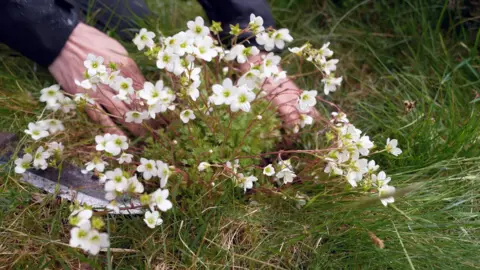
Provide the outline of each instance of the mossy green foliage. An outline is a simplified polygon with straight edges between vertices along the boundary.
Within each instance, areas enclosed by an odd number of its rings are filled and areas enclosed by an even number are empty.
[[[234,157],[243,156],[250,156],[257,157],[262,153],[272,151],[281,139],[280,130],[280,121],[272,108],[268,108],[269,102],[260,101],[253,105],[250,113],[237,112],[233,113],[225,106],[215,108],[213,112],[203,115],[196,115],[196,119],[186,124],[177,119],[164,129],[159,129],[158,136],[148,138],[144,156],[152,159],[164,159],[170,164],[189,167],[196,169],[200,162],[221,163],[232,161]],[[241,159],[241,165],[245,166],[252,165],[257,161],[253,159]],[[257,115],[262,115],[262,120],[257,119]]]

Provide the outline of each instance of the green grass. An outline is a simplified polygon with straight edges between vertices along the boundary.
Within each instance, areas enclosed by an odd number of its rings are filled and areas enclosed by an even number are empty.
[[[290,28],[299,46],[307,40],[318,46],[329,40],[341,64],[339,68],[345,80],[341,90],[331,97],[350,117],[352,122],[382,144],[387,137],[399,139],[403,154],[396,158],[387,155],[375,157],[390,175],[395,186],[402,188],[419,182],[415,190],[397,201],[394,206],[385,208],[378,202],[360,206],[356,202],[360,198],[349,192],[333,192],[329,187],[335,183],[307,183],[298,188],[311,198],[306,207],[297,209],[290,193],[269,196],[226,194],[213,199],[191,191],[185,199],[174,201],[175,209],[165,216],[163,227],[148,231],[140,218],[109,216],[112,247],[131,249],[134,253],[112,251],[113,269],[223,268],[384,269],[479,269],[478,249],[480,242],[480,146],[477,139],[480,131],[479,108],[474,99],[480,85],[478,46],[479,32],[465,27],[457,13],[446,8],[447,2],[418,0],[404,1],[344,1],[341,5],[311,0],[302,1],[272,0],[271,5],[279,26]],[[91,257],[68,247],[68,204],[18,181],[18,177],[11,173],[4,173],[0,191],[0,264],[7,268],[27,269],[75,269],[87,264],[95,268],[106,268],[108,259],[107,254]],[[42,107],[35,101],[39,89],[54,82],[45,70],[32,68],[34,64],[3,47],[0,51],[2,62],[0,70],[0,128],[19,133]],[[202,13],[197,4],[187,5],[180,1],[164,1],[164,7],[155,6],[158,1],[150,1],[158,15],[143,23],[150,28],[170,34],[183,28],[186,20]],[[385,242],[384,250],[375,246],[368,235],[370,231]],[[310,89],[319,83],[313,80],[303,79],[296,82],[302,87]],[[403,100],[416,101],[416,108],[405,114]],[[293,71],[299,68],[293,61],[287,68]],[[72,134],[66,138],[73,142],[78,136]],[[82,136],[95,134],[95,128]],[[331,108],[319,107],[324,113]]]

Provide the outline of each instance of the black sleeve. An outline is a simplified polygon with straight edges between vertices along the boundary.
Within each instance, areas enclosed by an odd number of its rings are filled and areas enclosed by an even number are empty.
[[[231,25],[239,24],[241,29],[243,29],[247,27],[250,21],[250,16],[252,13],[263,18],[265,28],[271,27],[275,27],[274,20],[271,12],[266,0],[198,0],[203,7],[210,20],[217,21],[222,23],[223,31],[220,35],[222,41],[228,40]],[[239,37],[243,39],[250,37],[251,33],[246,33]],[[255,39],[249,39],[250,45],[258,46],[255,41]]]
[[[63,0],[0,0],[0,42],[4,43],[41,65],[46,67],[50,65],[61,51],[73,30],[79,22],[77,13],[72,5]]]

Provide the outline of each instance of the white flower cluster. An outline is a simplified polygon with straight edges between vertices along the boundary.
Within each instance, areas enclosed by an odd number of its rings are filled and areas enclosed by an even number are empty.
[[[110,134],[108,133],[103,135],[97,135],[95,138],[96,144],[97,142],[96,149],[98,151],[104,151],[114,156],[116,156],[120,154],[122,150],[127,150],[128,148],[127,137],[125,136],[120,136],[116,134]]]
[[[52,119],[44,119],[46,120],[42,120],[35,123],[29,123],[28,125],[28,129],[25,130],[25,133],[31,136],[32,139],[36,141],[46,137],[52,134],[56,133],[65,129],[63,124],[60,120]]]
[[[267,176],[275,176],[274,178],[280,185],[285,184],[292,183],[296,175],[293,170],[290,160],[280,161],[278,164],[278,172],[276,173],[275,169],[271,163],[263,169],[263,174]],[[231,178],[236,185],[238,187],[242,188],[245,193],[247,189],[252,189],[254,182],[258,182],[258,178],[252,175],[246,176],[242,173],[239,173],[238,170],[241,167],[237,158],[233,165],[229,160],[224,166],[229,169],[227,173]],[[213,166],[218,167],[225,167],[205,162],[201,162],[198,167],[198,171],[204,171],[208,168]]]
[[[94,170],[101,175],[100,181],[105,182],[106,199],[111,200],[112,210],[118,213],[120,209],[118,208],[113,200],[124,194],[128,194],[134,197],[141,197],[144,192],[144,187],[142,183],[135,174],[132,175],[118,166],[112,170],[107,171],[103,174],[105,167],[108,163],[103,161],[100,157],[96,156],[92,161],[87,163],[86,171]],[[160,160],[149,160],[144,157],[140,158],[140,164],[136,168],[136,172],[141,173],[143,180],[149,180],[157,176],[160,180],[159,189],[146,197],[146,201],[141,202],[150,206],[150,209],[154,212],[155,207],[162,211],[166,211],[173,207],[171,203],[168,199],[168,190],[161,190],[167,185],[168,179],[172,174],[171,167],[166,163]],[[127,137],[108,133],[96,136],[95,140],[97,144],[95,149],[101,152],[105,151],[110,155],[116,156],[121,155],[116,159],[119,164],[128,165],[133,161],[133,155],[125,152],[128,148]]]
[[[46,118],[30,124],[25,131],[38,146],[42,139],[65,129],[62,122],[51,117],[58,111],[68,114],[77,105],[92,106],[95,102],[88,93],[96,90],[102,84],[115,90],[114,99],[130,104],[131,110],[122,116],[127,123],[143,124],[147,120],[156,118],[158,114],[170,111],[179,116],[182,123],[186,124],[213,111],[213,105],[228,108],[230,112],[247,113],[251,112],[256,100],[267,95],[261,88],[266,84],[279,85],[287,80],[287,73],[279,68],[282,58],[272,52],[261,54],[260,49],[254,46],[248,46],[248,40],[238,41],[234,37],[229,51],[209,35],[210,31],[200,16],[193,21],[188,21],[186,30],[169,37],[161,37],[159,45],[155,41],[156,34],[142,28],[133,40],[139,51],[144,49],[146,55],[156,60],[156,67],[169,73],[170,87],[166,85],[167,81],[145,82],[142,89],[135,89],[132,78],[122,76],[115,63],[106,63],[102,57],[89,54],[84,62],[85,71],[83,81],[75,80],[76,85],[84,89],[84,93],[72,96],[73,100],[62,92],[58,84],[41,90],[40,100],[46,103],[46,109],[52,111]],[[174,206],[169,199],[168,180],[175,173],[181,171],[162,161],[135,156],[129,152],[128,137],[107,133],[95,137],[96,151],[85,165],[83,173],[92,172],[99,176],[106,192],[106,199],[110,201],[107,210],[117,213],[121,212],[116,198],[138,198],[141,204],[133,207],[146,207],[144,221],[148,227],[155,228],[163,223],[160,213],[168,211]],[[326,156],[316,155],[326,162],[325,173],[344,177],[352,187],[376,188],[384,205],[394,202],[393,195],[395,188],[389,185],[390,179],[383,171],[376,173],[379,167],[373,160],[367,160],[374,145],[368,136],[351,124],[343,113],[333,113],[330,130],[327,134],[328,141],[333,141],[334,148]],[[69,222],[75,227],[71,230],[70,245],[94,254],[109,246],[108,234],[99,232],[104,225],[102,220],[93,216],[93,211],[87,206],[74,206]],[[301,47],[289,50],[311,62],[323,73],[324,94],[333,92],[341,85],[342,77],[335,77],[338,59],[330,59],[333,55],[328,43],[316,50],[308,43]],[[288,29],[265,29],[262,18],[251,14],[248,28],[242,31],[232,26],[231,32],[237,37],[242,33],[253,33],[255,40],[265,50],[284,49],[287,43],[293,41]],[[241,168],[238,159],[232,163],[223,161],[217,164],[204,161],[199,163],[197,171],[209,171],[218,168],[245,192],[260,181],[249,168]],[[30,152],[15,160],[15,172],[22,173],[31,168],[43,170],[47,168],[51,158],[59,156],[64,149],[61,143],[51,142],[38,147],[34,154]],[[313,118],[308,114],[314,110],[319,98],[317,90],[306,90],[299,95],[295,104],[300,114],[300,120],[294,131],[313,124]],[[280,185],[292,184],[297,175],[290,160],[282,160],[279,156],[280,162],[263,167],[263,175],[270,177]],[[249,69],[236,82],[229,78],[221,78],[232,71],[235,63],[249,65]],[[227,65],[218,71],[215,82],[201,77],[210,69],[208,62]],[[402,152],[397,146],[397,140],[388,139],[385,151],[397,156]],[[157,178],[159,182],[158,188],[149,194],[145,190],[144,182]],[[262,115],[257,115],[255,121],[262,119]],[[295,168],[303,166],[299,161]],[[248,62],[254,58],[259,60],[255,62]]]
[[[99,252],[101,248],[106,248],[110,246],[109,238],[107,233],[101,233],[97,230],[100,229],[105,225],[101,219],[92,219],[93,211],[88,208],[80,206],[76,206],[73,210],[69,217],[70,224],[74,226],[70,232],[71,237],[69,242],[71,247],[78,247],[91,254],[95,255]]]
[[[352,187],[356,187],[360,185],[367,190],[373,185],[378,188],[379,194],[384,205],[394,202],[394,198],[391,195],[396,191],[394,187],[388,185],[390,178],[386,178],[385,172],[381,171],[377,176],[375,173],[379,167],[374,160],[368,161],[365,157],[370,156],[370,150],[374,147],[374,143],[364,134],[352,124],[349,121],[344,113],[337,113],[333,112],[331,122],[333,126],[332,133],[327,134],[327,138],[334,140],[336,149],[329,152],[325,158],[327,165],[324,171],[331,175],[338,175],[344,177]],[[397,140],[392,140],[388,139],[386,147],[384,151],[391,153],[396,156],[403,152],[397,146]]]
[[[283,28],[283,29],[276,30],[272,29],[266,32],[261,32],[256,36],[256,40],[258,44],[264,46],[265,51],[271,51],[276,48],[280,49],[284,49],[287,42],[292,42],[293,38],[290,34],[288,29]]]
[[[47,144],[46,150],[43,146],[38,147],[33,155],[29,153],[24,154],[22,158],[17,158],[15,161],[15,169],[14,169],[16,173],[20,174],[24,173],[27,169],[32,168],[44,170],[48,168],[48,158],[55,156],[60,156],[63,151],[64,147],[61,143],[56,142],[52,142]]]
[[[267,165],[263,170],[263,174],[267,176],[271,176],[275,175],[275,179],[277,180],[280,185],[285,184],[292,183],[296,175],[294,171],[290,160],[283,161],[283,160],[278,163],[278,171],[279,172],[275,173],[276,171],[272,164]]]
[[[340,86],[342,81],[342,77],[335,77],[334,71],[336,71],[337,67],[338,59],[328,59],[333,56],[333,51],[329,49],[330,42],[328,42],[319,49],[315,49],[308,43],[301,47],[289,48],[292,53],[306,57],[306,60],[312,62],[318,69],[322,71],[325,76],[322,80],[324,84],[324,92],[327,96],[330,92],[334,92]]]
[[[46,103],[46,109],[48,110],[55,111],[59,110],[59,109],[65,113],[68,113],[75,108],[75,104],[70,98],[65,96],[61,90],[59,85],[56,84],[49,87],[45,88],[40,91],[41,92],[40,101]]]

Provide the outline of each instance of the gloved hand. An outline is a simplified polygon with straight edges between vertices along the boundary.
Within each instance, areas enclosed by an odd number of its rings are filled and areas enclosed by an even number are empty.
[[[114,62],[118,64],[121,76],[133,78],[133,88],[138,89],[143,88],[144,78],[133,60],[129,58],[126,49],[118,42],[112,38],[92,27],[79,23],[73,31],[61,52],[54,62],[49,66],[49,70],[56,80],[66,92],[72,94],[83,93],[85,90],[77,86],[74,81],[76,79],[80,81],[84,80],[83,71],[85,70],[84,63],[89,53],[99,56],[101,56],[105,59],[105,63]],[[100,84],[96,91],[89,90],[89,96],[95,99],[96,103],[95,108],[88,107],[86,111],[90,118],[101,125],[105,132],[113,133],[123,135],[123,133],[116,124],[115,122],[121,123],[126,128],[135,135],[141,135],[144,131],[141,125],[128,123],[125,123],[124,118],[125,113],[132,110],[129,105],[117,99],[111,98],[117,93],[106,85]]]

